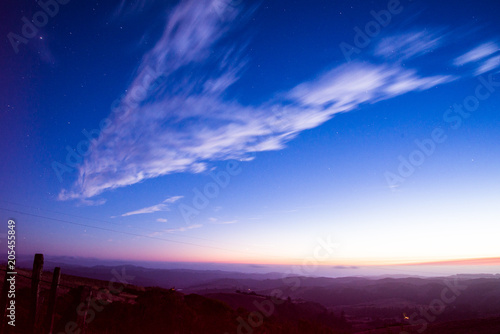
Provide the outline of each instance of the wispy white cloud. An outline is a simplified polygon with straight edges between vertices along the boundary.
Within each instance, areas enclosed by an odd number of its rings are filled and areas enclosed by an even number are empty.
[[[99,206],[104,204],[105,202],[106,204],[106,199],[102,199],[93,200],[85,198],[81,198],[78,204],[80,206]]]
[[[159,218],[155,221],[163,223],[167,223],[168,220],[164,218]]]
[[[175,197],[168,198],[161,203],[148,207],[126,213],[121,215],[123,217],[142,214],[146,214],[163,211],[168,211],[170,210],[169,205],[175,202],[183,197],[184,196],[173,196]]]
[[[351,110],[363,103],[378,101],[413,91],[425,90],[435,86],[455,80],[457,78],[446,75],[440,75],[428,77],[421,77],[413,70],[408,70],[396,65],[376,65],[364,63],[350,63],[338,67],[328,72],[316,80],[298,86],[291,91],[290,96],[305,105],[313,107],[323,107],[329,116],[334,113]]]
[[[188,231],[193,229],[197,229],[203,227],[203,225],[201,224],[195,224],[193,225],[192,225],[176,228],[164,230],[163,232],[168,233],[183,232]]]
[[[172,196],[174,197],[167,198],[167,199],[162,202],[164,203],[174,203],[183,198],[183,196]]]
[[[153,2],[148,0],[121,0],[119,5],[116,7],[112,16],[113,19],[128,17],[128,16],[137,15],[145,10],[149,6],[153,4]]]
[[[458,79],[458,77],[450,75],[440,75],[425,77],[419,77],[416,71],[411,70],[407,70],[399,73],[397,79],[389,84],[385,89],[385,91],[388,95],[387,97],[395,96],[403,94],[408,92],[415,91],[421,91],[426,90],[439,85],[451,82]]]
[[[238,220],[225,221],[213,220],[210,219],[213,224],[222,225],[234,224],[238,223]]]
[[[474,74],[478,75],[491,71],[495,69],[500,68],[500,54],[499,56],[495,56],[488,59],[483,62],[478,68]]]
[[[416,31],[390,36],[382,39],[377,45],[375,51],[375,55],[387,58],[397,58],[403,60],[419,56],[432,51],[442,45],[442,37],[428,31],[421,30],[423,31]]]
[[[173,233],[184,232],[191,230],[196,229],[203,227],[203,225],[201,224],[193,224],[195,225],[190,225],[181,227],[168,229],[160,231],[158,231],[148,234],[149,237],[157,237],[161,236],[165,234]]]
[[[58,197],[63,200],[72,199],[86,200],[109,190],[135,184],[144,180],[179,172],[199,173],[207,170],[210,161],[230,159],[250,159],[251,153],[281,149],[300,132],[317,126],[329,120],[337,113],[350,111],[365,103],[372,103],[410,92],[424,90],[457,79],[447,75],[421,76],[414,70],[406,69],[395,63],[390,64],[352,63],[341,65],[303,83],[261,105],[244,105],[226,96],[227,89],[241,78],[246,63],[244,45],[223,43],[232,26],[244,17],[239,9],[231,8],[223,21],[213,7],[213,1],[200,1],[190,0],[181,2],[170,14],[162,36],[153,48],[144,55],[123,102],[112,114],[110,127],[99,136],[79,170],[79,177],[71,189],[62,191]],[[168,201],[156,205],[126,213],[124,216],[168,210]],[[401,51],[406,57],[421,54],[423,46],[410,46],[402,42]],[[437,46],[436,38],[426,42]]]
[[[461,66],[469,63],[476,62],[485,58],[489,57],[500,50],[500,48],[498,44],[492,41],[484,43],[476,47],[464,54],[456,58],[455,58],[453,62],[455,66]]]

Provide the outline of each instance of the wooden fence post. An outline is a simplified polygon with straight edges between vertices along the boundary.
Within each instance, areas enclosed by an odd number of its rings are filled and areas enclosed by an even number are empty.
[[[60,272],[61,268],[56,266],[53,273],[53,277],[49,299],[45,322],[45,326],[44,327],[47,334],[52,334],[53,328],[54,317],[56,304],[57,295],[57,291],[60,280]]]
[[[80,301],[81,301],[80,305],[83,304],[83,308],[84,312],[79,312],[77,321],[78,327],[81,331],[80,334],[84,334],[86,330],[86,318],[87,314],[90,304],[90,302],[92,295],[91,287],[87,286],[80,286]]]
[[[39,285],[43,269],[44,259],[43,254],[35,254],[33,265],[32,277],[31,288],[31,302],[29,316],[29,324],[31,333],[36,334],[36,326],[37,314],[39,295]]]

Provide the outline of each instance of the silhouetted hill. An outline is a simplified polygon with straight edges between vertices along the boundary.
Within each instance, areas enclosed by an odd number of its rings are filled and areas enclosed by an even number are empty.
[[[235,293],[231,294],[236,302],[232,307],[223,300],[195,294],[185,294],[174,289],[165,289],[157,287],[144,288],[128,284],[122,290],[115,275],[110,281],[98,280],[64,274],[61,278],[56,306],[54,333],[72,332],[76,333],[80,327],[73,327],[82,311],[81,290],[77,287],[84,285],[91,287],[90,309],[87,314],[86,333],[263,333],[350,333],[344,329],[350,326],[337,318],[322,306],[315,303],[296,303],[289,300],[275,300],[267,296],[252,296]],[[17,287],[16,298],[17,312],[16,327],[9,327],[9,333],[28,333],[27,320],[29,309],[31,271],[19,269],[19,283]],[[47,288],[42,288],[40,294],[39,316],[37,328],[42,328],[44,316],[47,308],[48,292]],[[272,310],[268,308],[264,311],[255,310],[255,300],[265,308],[269,305],[274,305]],[[42,281],[49,282],[52,273],[44,270]],[[128,278],[130,268],[116,268],[118,273],[126,272]],[[3,283],[4,271],[0,271],[0,279]],[[249,305],[244,305],[244,299],[248,299]],[[117,287],[119,291],[113,292]]]
[[[71,258],[64,258],[65,262],[45,261],[44,266],[45,270],[52,270],[56,267],[61,267],[66,274],[94,279],[105,280],[110,280],[112,270],[121,270],[123,267],[130,276],[134,276],[134,284],[142,286],[159,286],[167,289],[172,287],[181,288],[185,288],[196,285],[199,285],[221,279],[249,279],[262,280],[272,278],[279,278],[283,275],[279,273],[253,274],[232,271],[212,270],[172,269],[162,269],[148,268],[132,265],[115,265],[109,266],[105,265],[89,266],[70,264],[67,263]],[[32,258],[17,262],[17,268],[32,268]],[[83,263],[91,263],[88,260]],[[79,261],[74,262],[79,264]]]
[[[92,287],[92,305],[104,305],[93,311],[87,333],[280,333],[399,333],[403,331],[415,333],[425,330],[429,333],[500,333],[500,275],[458,275],[450,277],[418,278],[374,278],[352,277],[335,278],[319,277],[290,277],[269,279],[263,274],[248,275],[236,272],[152,269],[133,266],[95,266],[91,268],[67,266],[63,269],[56,310],[56,333],[65,332],[64,325],[76,317],[79,304],[77,288],[82,285]],[[16,285],[18,324],[17,333],[23,333],[29,307],[30,285],[30,270],[17,269],[20,275]],[[125,273],[130,284],[116,293],[111,293],[110,282],[120,282],[115,273]],[[46,283],[41,292],[41,308],[47,307],[48,292]],[[48,283],[51,279],[51,273],[45,270],[41,279]],[[1,271],[0,280],[4,279]]]
[[[138,295],[135,304],[114,304],[109,306],[103,311],[102,316],[90,325],[89,329],[97,333],[243,333],[349,333],[341,328],[347,326],[319,305],[313,308],[300,304],[284,301],[266,316],[262,312],[256,313],[254,308],[240,306],[236,308],[230,306],[225,301],[194,294],[185,295],[176,291],[155,288],[151,288]],[[273,304],[267,297],[248,297],[252,300],[242,301],[247,298],[235,294],[231,296],[219,296],[226,300],[230,299],[234,301],[241,298],[236,304],[243,304],[255,302]]]

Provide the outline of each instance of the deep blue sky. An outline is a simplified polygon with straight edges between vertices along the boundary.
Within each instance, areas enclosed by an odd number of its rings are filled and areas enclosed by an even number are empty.
[[[242,0],[85,2],[74,0],[62,5],[32,37],[16,45],[13,33],[22,38],[23,17],[42,17],[36,2],[13,2],[3,3],[1,88],[0,149],[0,218],[18,220],[19,252],[132,260],[263,263],[296,263],[311,255],[323,237],[334,241],[337,250],[322,264],[396,263],[498,257],[500,167],[500,114],[500,42],[499,5],[497,1],[286,1],[247,2]],[[96,135],[87,154],[72,166],[67,162],[68,150],[86,150],[85,130]],[[222,187],[214,183],[211,176],[228,170],[233,172]],[[458,113],[456,104],[471,103],[469,115]],[[217,192],[203,204],[196,192]],[[376,23],[374,12],[391,22]],[[99,131],[103,120],[109,121],[108,131]],[[357,34],[368,31],[362,46]],[[427,143],[428,153],[415,142]]]

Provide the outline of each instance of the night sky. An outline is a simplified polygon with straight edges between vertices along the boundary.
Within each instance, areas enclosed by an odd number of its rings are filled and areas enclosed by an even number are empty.
[[[0,245],[5,245],[8,218],[17,220],[18,252],[118,260],[274,264],[299,263],[325,241],[335,248],[321,264],[362,266],[368,264],[416,263],[500,257],[500,180],[500,2],[484,1],[244,1],[240,0],[174,1],[13,1],[2,2],[2,15],[0,149]]]

